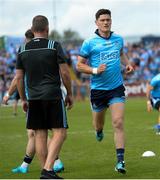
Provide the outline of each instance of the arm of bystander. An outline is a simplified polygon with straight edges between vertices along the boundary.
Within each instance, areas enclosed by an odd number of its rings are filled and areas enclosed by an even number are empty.
[[[16,72],[16,78],[15,76],[17,83],[17,87],[22,103],[22,107],[24,112],[27,112],[28,106],[28,105],[25,94],[24,85],[24,71],[21,69],[17,69]]]
[[[73,105],[72,93],[71,86],[71,80],[70,76],[69,69],[68,65],[65,63],[61,63],[63,64],[59,64],[60,69],[60,73],[62,78],[63,83],[67,91],[67,94],[65,100],[65,104],[67,108],[67,109],[71,109]]]
[[[10,97],[11,96],[12,96],[16,89],[17,85],[16,79],[14,76],[14,79],[13,79],[9,88],[7,92],[3,98],[3,103],[7,105],[8,101]]]

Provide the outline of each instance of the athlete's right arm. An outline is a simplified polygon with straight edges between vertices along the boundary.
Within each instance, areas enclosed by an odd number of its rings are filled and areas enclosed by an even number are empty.
[[[77,70],[80,72],[88,74],[99,74],[105,71],[106,67],[106,65],[105,64],[101,64],[98,68],[93,68],[87,65],[86,62],[88,60],[83,57],[79,56],[78,57]]]
[[[15,92],[17,84],[16,79],[16,77],[13,78],[15,79],[13,79],[9,88],[6,94],[3,98],[3,103],[6,104],[7,104],[8,101],[11,95],[13,95],[14,91]]]

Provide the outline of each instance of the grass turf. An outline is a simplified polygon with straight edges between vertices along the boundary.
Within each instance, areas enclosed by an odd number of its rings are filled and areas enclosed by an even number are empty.
[[[131,98],[126,101],[125,122],[126,144],[126,150],[125,157],[127,172],[125,176],[114,171],[114,167],[116,162],[116,156],[113,139],[113,132],[109,113],[107,110],[104,132],[105,137],[102,142],[97,142],[95,138],[95,134],[92,126],[90,106],[88,101],[82,102],[77,102],[72,110],[68,112],[68,118],[69,126],[67,139],[64,144],[60,156],[65,166],[65,171],[59,175],[66,179],[149,179],[155,179],[160,177],[160,170],[159,166],[160,158],[160,136],[156,135],[153,127],[157,122],[158,112],[154,111],[150,113],[146,113],[146,101],[142,98]],[[38,179],[40,175],[40,164],[36,156],[30,166],[29,173],[25,174],[12,174],[11,169],[21,164],[25,151],[27,139],[25,128],[25,116],[20,106],[18,110],[18,114],[15,118],[12,114],[12,107],[0,107],[0,179]],[[150,150],[156,153],[156,156],[147,158],[141,157],[142,153],[148,150]]]

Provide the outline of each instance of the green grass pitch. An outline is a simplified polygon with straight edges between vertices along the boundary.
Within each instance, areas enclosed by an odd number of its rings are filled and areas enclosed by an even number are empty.
[[[82,102],[76,102],[73,109],[68,112],[68,118],[69,126],[67,139],[64,144],[60,156],[65,166],[65,171],[60,174],[63,178],[70,179],[149,179],[147,178],[153,179],[160,178],[160,135],[156,135],[153,127],[157,122],[158,112],[154,111],[150,113],[146,113],[146,100],[142,98],[129,98],[126,103],[125,119],[126,149],[125,157],[127,172],[125,176],[114,171],[114,167],[116,162],[116,156],[113,139],[113,133],[109,111],[107,111],[105,122],[104,134],[105,136],[102,142],[96,142],[94,131],[92,125],[90,106],[88,101]],[[12,114],[12,107],[1,107],[0,108],[0,179],[38,179],[40,175],[40,166],[37,157],[34,158],[30,167],[28,174],[12,174],[11,169],[21,164],[25,151],[27,139],[25,127],[25,116],[20,107],[19,107],[17,116],[15,118]],[[148,150],[155,152],[156,156],[145,158],[141,156],[143,152]]]

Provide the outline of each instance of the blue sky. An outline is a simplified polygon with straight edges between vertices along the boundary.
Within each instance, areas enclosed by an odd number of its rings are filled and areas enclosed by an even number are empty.
[[[94,31],[96,27],[95,24],[95,13],[98,9],[103,8],[109,8],[112,12],[112,30],[117,33],[123,35],[121,36],[140,35],[138,36],[149,34],[160,35],[160,0],[87,0],[25,0],[0,0],[0,20],[1,24],[0,31],[0,35],[10,35],[23,36],[26,29],[31,28],[31,22],[33,17],[39,14],[45,15],[49,19],[50,25],[50,29],[56,28],[56,30],[60,33],[69,28],[78,32],[81,36],[85,38],[91,35]]]

